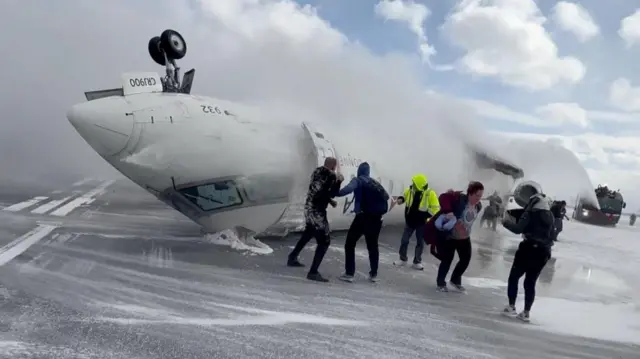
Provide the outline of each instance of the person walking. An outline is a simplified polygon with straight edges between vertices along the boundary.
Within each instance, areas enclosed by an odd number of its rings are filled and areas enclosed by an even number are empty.
[[[445,239],[436,241],[437,253],[441,261],[438,269],[436,282],[438,291],[448,292],[448,288],[446,282],[446,277],[457,251],[459,259],[450,278],[450,283],[457,291],[465,292],[466,290],[462,283],[462,276],[468,267],[472,253],[472,246],[470,236],[472,227],[482,208],[481,200],[484,192],[484,187],[482,183],[474,181],[469,184],[467,190],[466,194],[459,191],[451,191],[441,195],[442,214],[451,217],[455,217],[456,223],[448,233]]]
[[[555,227],[553,238],[554,241],[557,241],[559,233],[563,231],[563,220],[565,219],[570,220],[566,215],[566,201],[562,200],[563,201],[553,201],[550,209],[554,216],[554,229]]]
[[[486,221],[488,227],[492,229],[493,231],[497,231],[497,227],[498,219],[501,215],[502,205],[502,199],[496,190],[492,195],[487,198],[489,202],[488,206],[483,213],[480,224],[482,228]]]
[[[503,311],[503,315],[514,316],[525,322],[530,322],[530,312],[535,299],[536,284],[541,272],[551,257],[551,249],[554,244],[555,219],[550,207],[550,200],[543,194],[538,194],[531,197],[519,220],[507,219],[503,220],[503,227],[515,234],[522,234],[524,239],[520,243],[514,257],[508,280],[508,304]],[[524,275],[524,283],[525,299],[523,311],[518,314],[515,306],[518,292],[519,280]]]
[[[336,202],[332,199],[338,192],[343,179],[341,175],[336,175],[334,172],[337,166],[337,160],[332,157],[327,157],[324,162],[324,165],[317,168],[312,173],[304,208],[305,228],[299,240],[288,256],[288,260],[287,265],[291,267],[305,267],[298,259],[299,254],[309,241],[315,237],[317,244],[312,264],[307,275],[307,279],[322,282],[328,282],[328,280],[317,271],[330,245],[330,228],[327,217],[327,206],[331,204],[335,208]]]
[[[398,197],[397,204],[405,204],[405,225],[401,240],[399,251],[399,260],[393,263],[397,266],[405,266],[408,262],[408,248],[411,236],[415,231],[415,236],[417,241],[414,254],[412,268],[418,270],[423,270],[422,257],[424,249],[424,230],[427,220],[440,210],[440,205],[436,192],[429,188],[427,175],[422,174],[418,174],[412,177],[412,184],[404,190],[403,196]]]
[[[389,194],[378,181],[370,177],[370,166],[366,161],[358,165],[357,177],[353,178],[346,186],[340,189],[336,197],[341,197],[354,192],[354,210],[355,216],[347,233],[345,244],[345,272],[338,279],[348,282],[353,282],[355,273],[355,250],[358,240],[364,235],[370,263],[369,281],[373,282],[377,281],[379,262],[379,247],[378,240],[382,224],[382,217],[389,209]]]

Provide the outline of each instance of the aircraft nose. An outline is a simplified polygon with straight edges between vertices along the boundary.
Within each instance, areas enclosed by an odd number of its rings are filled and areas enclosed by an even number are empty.
[[[117,154],[126,148],[129,138],[133,131],[134,121],[132,115],[127,115],[127,104],[122,98],[116,97],[110,97],[91,101],[74,105],[67,111],[67,117],[69,121],[88,144],[97,152],[102,156],[112,156]]]

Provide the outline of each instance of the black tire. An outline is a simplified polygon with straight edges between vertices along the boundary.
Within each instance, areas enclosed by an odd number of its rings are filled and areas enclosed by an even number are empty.
[[[160,37],[160,45],[162,49],[166,53],[167,57],[174,60],[178,60],[183,58],[186,54],[187,50],[187,45],[184,39],[181,34],[176,31],[168,29],[163,32]]]
[[[150,39],[148,46],[149,53],[152,59],[158,64],[162,66],[165,66],[165,57],[163,52],[160,47],[161,41],[159,36],[157,36]]]

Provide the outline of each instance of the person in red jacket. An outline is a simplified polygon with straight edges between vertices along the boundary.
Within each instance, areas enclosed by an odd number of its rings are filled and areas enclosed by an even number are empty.
[[[425,226],[424,237],[423,235],[426,245],[430,247],[430,253],[439,260],[441,260],[441,256],[438,252],[437,245],[441,240],[446,238],[448,231],[441,228],[436,224],[439,220],[440,217],[449,213],[449,218],[454,216],[451,209],[452,204],[452,200],[455,200],[455,193],[453,189],[449,189],[444,193],[440,194],[439,199],[440,204],[444,203],[445,212],[443,212],[442,208],[431,218],[429,220]]]
[[[482,183],[474,181],[469,184],[466,193],[450,190],[440,196],[441,210],[425,225],[425,242],[431,246],[431,253],[441,261],[438,271],[437,282],[438,291],[448,291],[445,279],[448,273],[456,252],[460,259],[453,271],[450,281],[452,285],[456,290],[464,292],[465,288],[460,281],[470,262],[472,249],[470,238],[471,228],[482,208],[481,201],[484,191],[484,187]],[[443,215],[456,218],[457,224],[450,230],[436,228],[436,223],[439,217]]]

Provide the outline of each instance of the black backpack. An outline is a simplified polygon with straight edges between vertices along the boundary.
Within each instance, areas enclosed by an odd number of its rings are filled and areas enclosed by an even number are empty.
[[[364,213],[378,214],[381,215],[389,211],[389,195],[380,183],[371,178],[367,181],[363,181],[362,186],[360,210]]]

